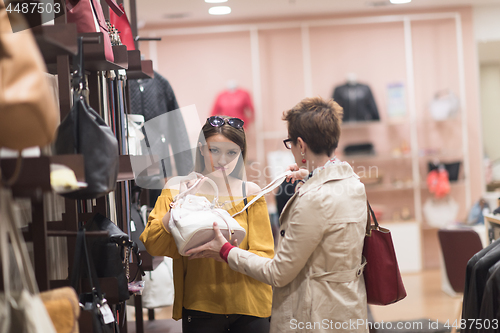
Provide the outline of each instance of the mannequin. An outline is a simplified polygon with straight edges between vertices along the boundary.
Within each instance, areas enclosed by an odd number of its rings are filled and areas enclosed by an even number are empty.
[[[357,77],[356,73],[351,72],[346,74],[346,78],[347,84],[351,85],[352,86],[356,85],[358,83],[357,81]]]
[[[226,86],[226,90],[222,91],[217,97],[210,116],[218,115],[222,115],[239,118],[245,122],[245,126],[249,124],[253,121],[254,107],[250,95],[247,91],[239,87],[237,81],[233,79],[227,81]]]
[[[346,83],[342,85],[335,87],[333,94],[333,99],[343,107],[344,113],[343,121],[359,121],[380,120],[377,107],[371,91],[368,85],[358,83],[357,77],[356,73],[351,72],[346,74]]]
[[[226,84],[226,89],[231,92],[235,92],[238,88],[238,82],[235,80],[228,80]]]

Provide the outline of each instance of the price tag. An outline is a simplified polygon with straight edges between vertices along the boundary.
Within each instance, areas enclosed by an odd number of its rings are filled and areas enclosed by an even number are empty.
[[[100,310],[103,316],[103,320],[106,325],[115,321],[113,314],[108,304],[106,303],[100,307]]]

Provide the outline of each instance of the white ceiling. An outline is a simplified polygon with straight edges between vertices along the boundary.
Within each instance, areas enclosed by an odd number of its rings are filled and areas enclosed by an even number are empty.
[[[301,16],[328,15],[341,13],[370,12],[438,7],[500,5],[500,0],[413,0],[410,4],[393,5],[387,0],[230,0],[221,4],[212,4],[206,3],[202,0],[137,0],[138,23],[139,27],[152,24],[178,25],[204,23],[204,24],[223,23],[252,20],[263,20],[273,18],[291,18]],[[230,15],[214,16],[208,14],[208,9],[216,5],[230,6],[232,10]]]

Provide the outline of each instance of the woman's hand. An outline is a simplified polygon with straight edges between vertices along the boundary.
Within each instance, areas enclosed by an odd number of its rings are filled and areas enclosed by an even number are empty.
[[[205,258],[211,258],[221,262],[225,262],[220,256],[220,251],[222,247],[227,241],[225,237],[222,234],[216,222],[214,222],[213,225],[215,236],[213,240],[207,243],[196,248],[194,248],[186,252],[190,259]],[[235,238],[233,245],[237,246],[237,241]]]
[[[292,171],[291,175],[287,176],[286,181],[294,183],[295,181],[304,179],[309,173],[310,172],[306,169],[300,169],[297,165],[296,163],[293,164],[287,167],[287,171],[288,170]]]
[[[162,222],[166,230],[170,233],[171,231],[169,225],[170,215],[170,211],[169,211],[163,216],[162,221]]]

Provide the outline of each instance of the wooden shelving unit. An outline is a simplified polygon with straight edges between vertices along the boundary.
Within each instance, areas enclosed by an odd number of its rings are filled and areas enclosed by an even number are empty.
[[[150,60],[141,60],[141,55],[139,50],[129,50],[128,53],[129,65],[128,69],[127,74],[128,79],[146,79],[153,78],[154,76],[152,61]]]

